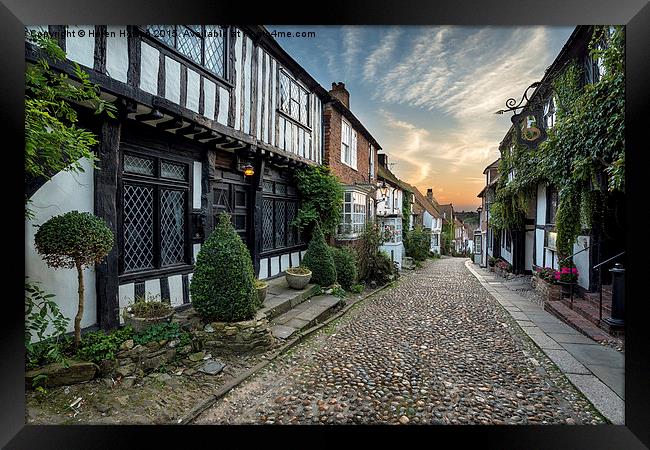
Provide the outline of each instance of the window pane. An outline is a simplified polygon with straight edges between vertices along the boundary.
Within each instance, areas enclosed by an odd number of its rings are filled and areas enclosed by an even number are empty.
[[[272,193],[273,191],[273,183],[272,181],[264,180],[263,183],[263,192],[268,192]]]
[[[195,62],[201,65],[201,50],[202,52],[201,44],[202,38],[197,35],[185,26],[179,26],[177,40],[177,50]]]
[[[166,162],[161,162],[161,177],[166,178],[182,181],[186,181],[187,177],[186,164],[178,164]]]
[[[308,93],[301,89],[300,94],[300,120],[303,124],[307,125],[309,124],[308,115]]]
[[[124,154],[124,171],[132,173],[145,175],[152,176],[154,175],[154,160],[144,158],[133,156],[134,155]]]
[[[285,201],[277,200],[275,202],[275,248],[282,247],[286,246],[285,225]]]
[[[174,41],[175,25],[147,25],[146,29],[150,34],[153,37],[161,41],[171,47],[174,47]]]
[[[124,252],[124,272],[154,268],[153,239],[153,204],[154,200],[152,187],[124,184],[123,232]]]
[[[263,250],[269,250],[273,249],[273,222],[274,218],[273,205],[273,200],[265,198],[263,200],[262,233],[262,242]]]
[[[290,113],[290,81],[286,74],[282,73],[280,75],[280,107],[283,112]]]
[[[184,262],[185,252],[185,238],[184,227],[185,223],[184,219],[185,211],[185,196],[183,191],[171,190],[162,189],[160,197],[161,209],[160,225],[161,235],[161,262],[162,266]]]
[[[206,68],[217,75],[223,77],[224,75],[224,51],[225,41],[221,27],[217,26],[212,26],[206,25],[205,50],[205,57],[204,59]]]
[[[291,246],[295,245],[296,241],[296,226],[291,225],[296,216],[297,206],[295,202],[286,202],[287,212],[287,222],[288,226],[287,241],[287,246]]]

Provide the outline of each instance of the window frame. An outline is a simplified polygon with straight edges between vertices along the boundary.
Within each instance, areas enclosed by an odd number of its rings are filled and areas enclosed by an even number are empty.
[[[346,190],[344,193],[342,213],[341,219],[337,228],[337,237],[340,239],[356,239],[362,233],[368,218],[368,195],[359,191],[351,190]],[[351,232],[342,232],[341,227],[350,226]],[[363,212],[355,211],[355,204],[359,209],[363,206]],[[346,213],[346,205],[350,204],[350,211]],[[350,223],[345,222],[346,216],[350,216]],[[346,200],[348,195],[350,195],[350,201]],[[363,221],[357,221],[361,217]],[[355,203],[355,199],[358,201]]]
[[[277,109],[283,116],[304,128],[311,130],[312,119],[311,114],[312,99],[309,90],[302,86],[289,72],[282,68],[278,68],[278,104]],[[282,84],[283,78],[287,79],[289,84],[288,89],[289,97],[287,103],[283,101],[283,93]],[[305,121],[302,116],[303,109],[301,100],[303,93],[307,101],[304,111],[306,115]],[[294,103],[297,104],[297,117],[294,117],[293,108]],[[298,99],[293,98],[294,86],[298,94]],[[284,109],[284,103],[288,104],[288,110]]]
[[[352,169],[357,170],[357,133],[349,122],[343,117],[341,117],[341,162]],[[345,157],[344,144],[349,152],[349,162]],[[347,133],[344,132],[344,125],[349,132]],[[349,142],[345,142],[346,136]]]
[[[546,191],[546,225],[556,225],[556,220],[557,210],[559,203],[559,193],[556,188],[555,188],[547,184]],[[554,204],[554,208],[551,208],[551,204]],[[555,201],[553,202],[553,197],[555,197]]]
[[[193,158],[175,155],[131,145],[125,145],[120,150],[120,156],[118,176],[118,213],[117,228],[118,260],[118,278],[120,282],[134,281],[153,278],[157,276],[191,271],[193,267],[193,246],[194,240],[192,235],[193,163]],[[153,268],[126,270],[125,265],[125,252],[124,201],[125,185],[135,185],[151,187],[153,191]],[[162,231],[161,226],[162,214],[161,193],[163,189],[180,191],[183,193],[184,207],[183,217],[184,221],[183,240],[183,261],[171,264],[163,265],[162,258]],[[124,155],[129,155],[154,161],[153,168],[153,175],[147,175],[124,171]],[[186,177],[184,181],[161,177],[162,163],[184,164]]]
[[[391,238],[384,241],[384,245],[389,244],[387,245],[401,244],[403,231],[402,219],[398,217],[391,217],[387,218],[383,218],[381,221],[382,228],[382,232],[386,237],[386,228],[390,228],[392,231]]]
[[[300,207],[300,202],[296,188],[286,180],[269,179],[265,178],[262,183],[272,183],[272,192],[263,188],[262,195],[262,232],[259,238],[261,241],[261,246],[260,257],[267,257],[304,247],[306,243],[303,235],[297,227],[290,225],[288,210],[286,206],[289,203],[295,203],[296,207],[294,219],[297,215]],[[271,226],[273,244],[272,248],[264,247],[264,201],[272,201],[273,224]],[[276,218],[277,220],[276,205],[279,202],[285,202],[285,208],[283,221],[284,223],[284,245],[278,247],[277,240],[278,236]],[[286,186],[284,193],[278,193],[277,184]],[[291,232],[293,232],[293,245],[288,245],[288,238]]]
[[[200,33],[198,33],[187,25],[176,25],[144,25],[140,27],[144,35],[152,39],[157,43],[174,52],[174,54],[182,58],[186,61],[198,67],[222,81],[230,85],[229,68],[229,59],[230,37],[231,27],[224,25],[207,25],[208,26],[214,26],[221,29],[223,34],[223,38],[222,72],[224,73],[219,74],[215,72],[205,64],[206,60],[206,49],[205,40],[207,36],[206,29],[206,25],[194,25],[202,27]],[[197,62],[178,48],[178,31],[179,27],[184,27],[199,38],[201,42],[201,61]],[[161,37],[150,31],[148,27],[173,27],[172,35],[173,45]]]

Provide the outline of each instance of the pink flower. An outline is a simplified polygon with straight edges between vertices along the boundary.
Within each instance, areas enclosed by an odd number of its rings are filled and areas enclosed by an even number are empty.
[[[567,267],[563,267],[561,270],[561,271],[564,275],[565,273],[569,273],[569,268]]]
[[[572,271],[572,273],[577,275],[578,273],[578,272],[577,268],[573,268]]]

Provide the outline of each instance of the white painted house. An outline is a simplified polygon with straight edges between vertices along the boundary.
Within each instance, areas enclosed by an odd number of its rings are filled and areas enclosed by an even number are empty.
[[[384,233],[385,242],[380,246],[380,250],[390,256],[392,261],[396,263],[400,269],[402,265],[402,260],[404,253],[402,222],[403,210],[403,200],[404,196],[401,184],[397,178],[387,167],[387,157],[384,153],[380,155],[377,173],[377,178],[380,185],[379,193],[376,210],[377,219]]]

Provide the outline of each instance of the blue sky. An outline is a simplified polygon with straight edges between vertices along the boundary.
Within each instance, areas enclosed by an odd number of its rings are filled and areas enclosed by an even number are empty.
[[[495,115],[509,97],[519,98],[527,86],[541,78],[572,32],[573,27],[533,27],[385,26],[267,26],[270,31],[315,31],[316,37],[278,37],[277,41],[295,59],[328,91],[333,81],[343,81],[350,94],[350,108],[388,153],[393,172],[425,193],[427,188],[433,188],[436,199],[442,203],[452,202],[456,210],[475,210],[480,203],[476,196],[484,184],[483,168],[498,157],[498,145],[511,123],[508,115]]]

